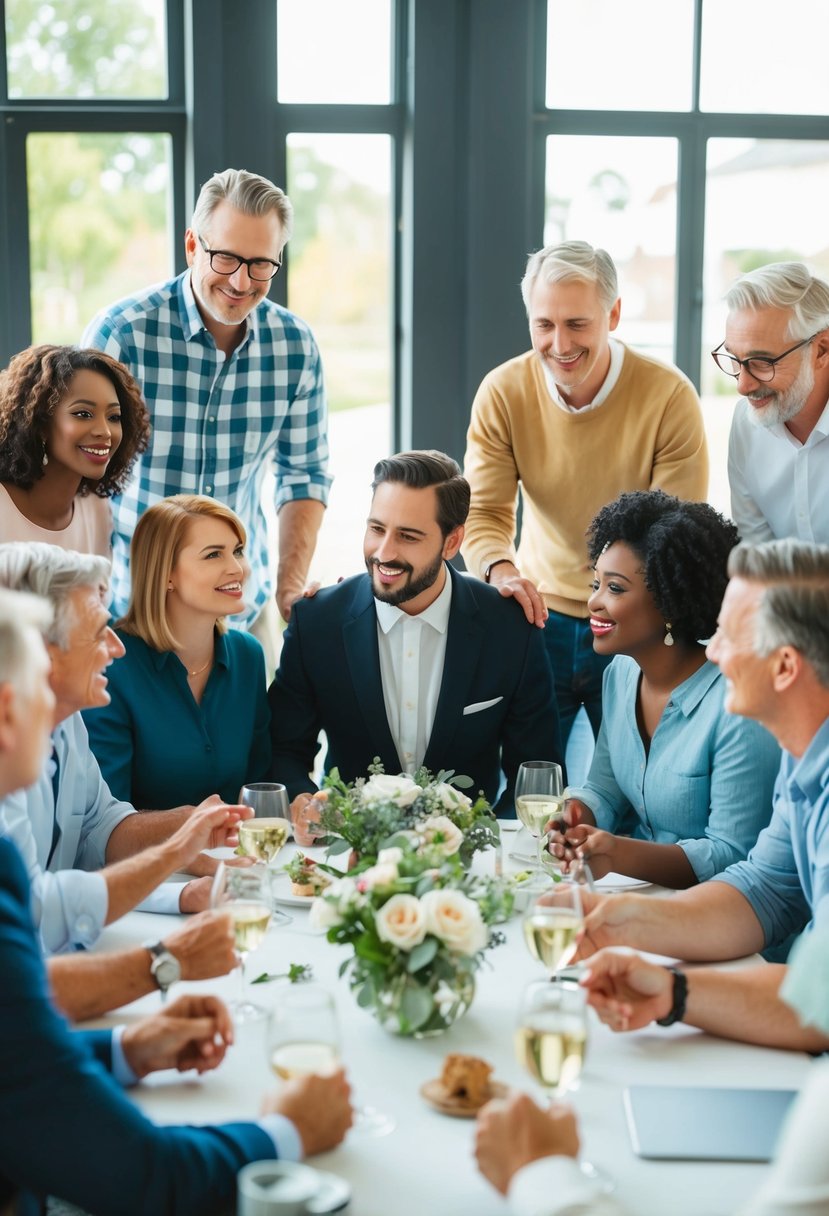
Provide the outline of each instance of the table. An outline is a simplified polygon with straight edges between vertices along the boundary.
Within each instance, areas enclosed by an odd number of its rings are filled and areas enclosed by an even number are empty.
[[[378,1105],[397,1119],[397,1130],[380,1140],[350,1135],[339,1149],[311,1161],[348,1179],[353,1189],[351,1211],[362,1216],[457,1216],[461,1213],[494,1216],[507,1210],[504,1202],[478,1174],[472,1155],[472,1122],[444,1117],[425,1105],[417,1092],[421,1083],[440,1074],[443,1058],[448,1051],[469,1051],[493,1063],[497,1080],[532,1091],[532,1084],[512,1056],[512,1032],[518,996],[524,985],[542,974],[525,949],[519,919],[506,926],[507,943],[489,954],[492,965],[479,972],[476,999],[466,1016],[441,1037],[421,1042],[389,1036],[356,1002],[345,980],[337,980],[337,967],[348,952],[310,931],[306,909],[287,909],[295,915],[293,925],[271,927],[263,946],[247,960],[249,975],[286,971],[289,963],[312,963],[316,980],[334,992],[343,1033],[345,1061],[357,1101]],[[632,1153],[624,1119],[621,1091],[630,1083],[800,1088],[811,1062],[804,1055],[731,1043],[680,1025],[614,1036],[591,1013],[590,1039],[581,1088],[572,1099],[580,1117],[584,1155],[616,1178],[619,1198],[638,1216],[723,1216],[734,1211],[761,1182],[768,1167],[748,1164],[645,1162]],[[267,1067],[263,1024],[240,1026],[237,1042],[218,1071],[192,1080],[165,1073],[149,1079],[131,1093],[144,1111],[158,1122],[208,1122],[255,1117],[262,1093],[276,1085]],[[108,950],[164,936],[170,929],[170,917],[133,912],[106,931],[100,944]],[[159,1009],[160,996],[153,993],[99,1024],[127,1020]],[[237,974],[219,980],[176,986],[235,997]],[[259,1003],[276,1002],[279,984],[254,987]]]

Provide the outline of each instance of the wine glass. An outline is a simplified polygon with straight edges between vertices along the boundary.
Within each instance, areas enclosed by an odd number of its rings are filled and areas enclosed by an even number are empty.
[[[529,903],[523,919],[524,940],[532,957],[546,968],[551,979],[562,969],[568,965],[576,949],[576,937],[583,924],[583,911],[579,884],[572,882],[561,882],[553,891],[542,896]]]
[[[563,793],[562,772],[559,764],[549,761],[527,761],[520,765],[516,778],[514,799],[518,818],[536,840],[536,861],[539,872],[543,873],[540,839],[549,820],[560,816],[563,805]]]
[[[239,843],[245,854],[269,865],[275,860],[291,833],[288,798],[286,788],[282,783],[251,783],[242,787],[239,797],[240,804],[251,807],[254,811],[254,819],[239,821],[238,832]],[[284,911],[274,908],[273,912],[275,923],[290,924],[293,918]]]
[[[243,869],[229,867],[220,861],[212,884],[210,905],[213,910],[229,913],[232,921],[236,948],[240,958],[240,999],[229,1003],[236,1023],[252,1021],[265,1016],[266,1011],[246,998],[245,965],[247,955],[261,944],[271,920],[272,910],[272,898],[270,888],[270,876],[265,866],[257,865]]]
[[[277,1003],[269,1013],[266,1037],[266,1047],[269,1066],[279,1079],[288,1080],[313,1073],[325,1075],[334,1072],[341,1065],[341,1038],[334,999],[329,992],[315,985],[304,985],[300,987],[287,987],[281,992]],[[375,1137],[384,1136],[394,1130],[396,1124],[392,1118],[374,1107],[354,1107],[353,1129],[358,1133]]]

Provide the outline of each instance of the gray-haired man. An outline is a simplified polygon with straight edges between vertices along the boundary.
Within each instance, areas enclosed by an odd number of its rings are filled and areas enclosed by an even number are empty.
[[[741,398],[735,410],[730,436],[728,464],[733,516],[744,540],[754,542],[787,537],[818,543],[829,543],[829,286],[796,261],[766,265],[740,278],[725,296],[729,308],[725,340],[712,354],[721,370],[736,378]]]

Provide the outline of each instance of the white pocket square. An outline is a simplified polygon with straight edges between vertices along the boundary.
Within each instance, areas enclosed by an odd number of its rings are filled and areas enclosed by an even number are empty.
[[[470,704],[463,709],[464,716],[473,714],[487,709],[497,704],[503,700],[503,696],[499,696],[492,699],[480,702]]]

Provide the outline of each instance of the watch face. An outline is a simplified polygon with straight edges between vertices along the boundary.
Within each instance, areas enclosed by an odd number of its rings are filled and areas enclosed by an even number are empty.
[[[159,987],[164,990],[180,979],[181,968],[178,960],[171,953],[164,953],[154,960],[152,967],[153,974]]]

